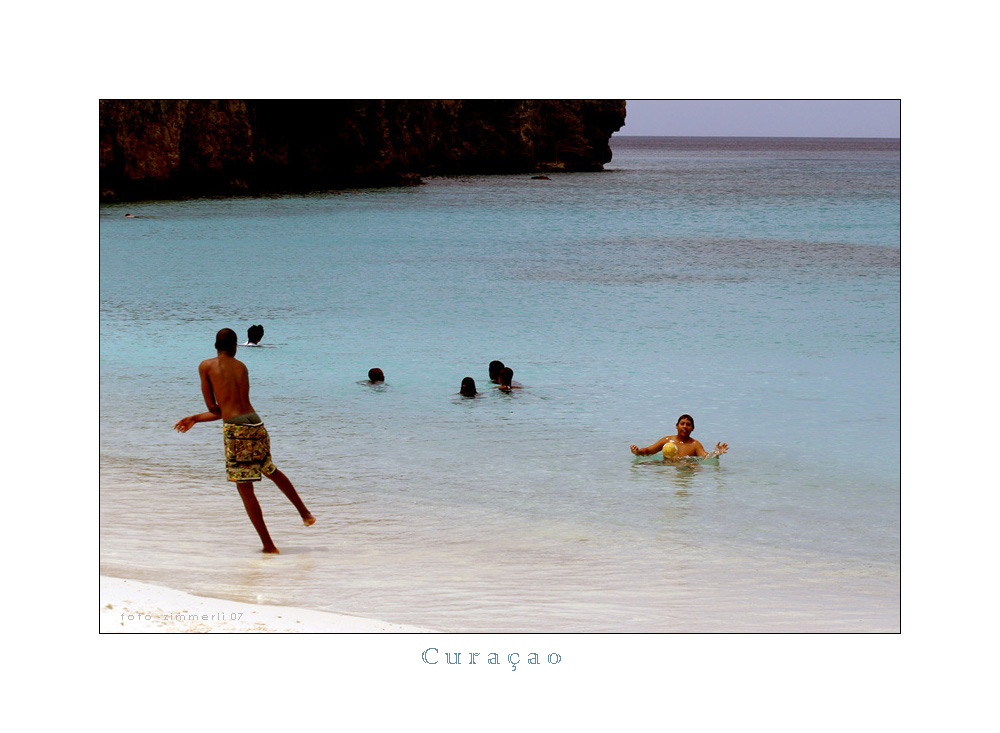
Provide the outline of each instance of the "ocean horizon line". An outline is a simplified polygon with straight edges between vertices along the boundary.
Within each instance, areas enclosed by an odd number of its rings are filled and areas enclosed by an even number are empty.
[[[621,134],[616,132],[612,134],[611,139],[622,138],[655,138],[678,139],[757,139],[780,140],[866,140],[901,141],[901,137],[855,136],[817,136],[795,135],[647,135]]]

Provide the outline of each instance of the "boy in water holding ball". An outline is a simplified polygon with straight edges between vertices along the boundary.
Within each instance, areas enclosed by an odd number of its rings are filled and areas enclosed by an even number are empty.
[[[664,437],[652,445],[645,448],[639,448],[635,445],[630,446],[631,451],[634,455],[641,456],[651,455],[662,451],[665,458],[669,460],[693,457],[703,459],[714,458],[728,452],[728,443],[718,443],[711,453],[707,452],[699,441],[690,437],[694,429],[694,421],[690,415],[684,414],[678,418],[676,426],[677,434]]]

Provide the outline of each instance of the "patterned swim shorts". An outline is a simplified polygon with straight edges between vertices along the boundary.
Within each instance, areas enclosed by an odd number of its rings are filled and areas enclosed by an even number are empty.
[[[263,424],[253,425],[242,425],[223,423],[223,432],[225,447],[227,479],[232,482],[246,482],[259,481],[262,474],[269,475],[277,469],[271,459],[268,434]]]

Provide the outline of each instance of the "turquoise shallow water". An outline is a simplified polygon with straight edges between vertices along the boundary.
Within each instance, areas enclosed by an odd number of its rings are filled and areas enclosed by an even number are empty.
[[[877,141],[614,138],[614,158],[604,173],[428,179],[421,187],[240,199],[101,206],[101,571],[211,595],[324,609],[455,631],[891,630],[899,627],[899,142]],[[228,325],[242,336],[253,322],[265,325],[264,348],[238,351],[250,370],[252,402],[270,429],[275,462],[291,478],[319,521],[307,530],[269,481],[258,492],[281,557],[263,557],[233,487],[224,481],[219,423],[198,426],[185,436],[171,432],[177,418],[202,410],[196,364],[211,355],[215,330]],[[669,432],[681,412],[693,413],[702,443],[730,442],[720,465],[685,469],[630,455],[628,444],[648,445]],[[509,396],[488,389],[487,363],[502,359],[526,388]],[[465,401],[455,394],[463,377],[474,376],[483,396]],[[373,365],[386,371],[387,386],[377,390],[359,383]]]

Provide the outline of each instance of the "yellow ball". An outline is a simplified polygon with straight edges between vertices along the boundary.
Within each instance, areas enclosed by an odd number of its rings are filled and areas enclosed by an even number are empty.
[[[673,443],[668,443],[663,446],[662,452],[665,459],[670,459],[677,455],[679,449],[677,445]]]

